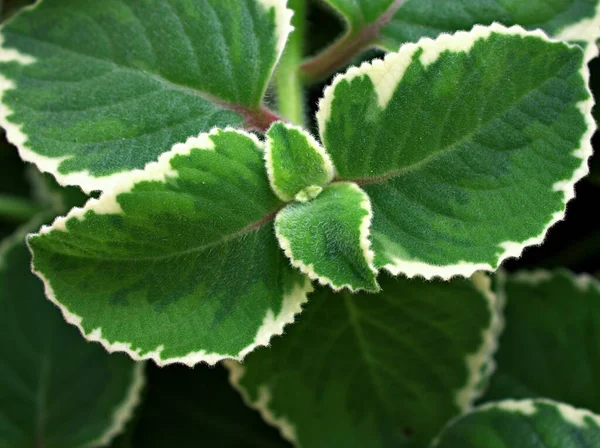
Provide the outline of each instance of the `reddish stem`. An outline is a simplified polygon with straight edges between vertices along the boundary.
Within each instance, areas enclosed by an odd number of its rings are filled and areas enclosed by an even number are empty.
[[[240,106],[235,106],[234,110],[241,114],[245,118],[246,129],[251,130],[255,130],[264,133],[269,129],[272,124],[278,121],[283,121],[283,119],[263,105],[260,109],[251,109]]]
[[[303,78],[306,83],[314,83],[326,78],[340,69],[350,64],[353,58],[374,44],[380,36],[381,29],[388,24],[389,24],[396,12],[406,0],[395,0],[386,11],[386,12],[375,21],[367,25],[358,32],[350,32],[319,54],[303,63],[300,68]]]

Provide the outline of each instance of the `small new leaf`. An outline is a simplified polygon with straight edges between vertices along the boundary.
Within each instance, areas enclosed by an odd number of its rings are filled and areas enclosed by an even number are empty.
[[[363,290],[374,292],[379,289],[376,278],[377,272],[373,265],[374,254],[371,249],[370,230],[372,215],[369,197],[354,183],[334,183],[323,189],[316,199],[305,202],[290,203],[278,213],[275,226],[276,234],[280,245],[294,266],[313,279],[336,290],[347,288],[352,291]]]
[[[533,400],[508,400],[486,404],[452,422],[444,430],[431,448],[488,448],[492,446],[532,448],[540,446],[548,448],[595,448],[600,446],[600,416],[586,410],[578,409],[566,404],[544,399]]]
[[[500,324],[496,297],[490,291],[488,278],[480,274],[472,280],[459,279],[446,283],[437,281],[429,282],[381,276],[382,291],[377,294],[334,293],[325,287],[314,294],[296,323],[287,330],[285,337],[274,339],[271,348],[254,351],[242,364],[227,362],[232,382],[242,393],[248,404],[259,410],[265,420],[278,427],[285,437],[301,447],[320,448],[340,447],[377,448],[396,446],[427,446],[449,419],[468,409],[480,393],[479,387],[489,374]]]
[[[119,183],[132,169],[141,169],[177,143],[212,128],[231,126],[265,129],[273,119],[261,104],[269,80],[291,30],[291,12],[286,10],[286,0],[115,0],[97,1],[41,0],[5,25],[0,32],[0,125],[6,129],[8,139],[18,147],[22,158],[37,165],[40,170],[52,173],[61,184],[78,185],[85,191],[106,190]]]
[[[336,78],[321,100],[318,117],[321,139],[336,168],[336,179],[358,183],[370,197],[374,214],[372,232],[376,267],[410,276],[437,277],[468,276],[477,270],[494,270],[506,258],[520,255],[525,247],[542,242],[549,227],[563,218],[567,203],[574,195],[574,184],[588,173],[588,160],[592,153],[591,138],[596,128],[591,112],[594,102],[587,85],[589,73],[580,47],[550,40],[540,31],[534,32],[494,25],[405,45],[396,53],[390,53],[383,59],[354,68]]]
[[[130,178],[96,200],[90,200],[83,209],[75,209],[28,239],[34,256],[32,269],[45,281],[47,296],[58,305],[69,322],[78,326],[88,339],[102,343],[109,351],[125,351],[135,359],[152,359],[159,364],[182,363],[193,365],[200,362],[215,363],[224,358],[241,359],[258,345],[266,345],[274,334],[281,334],[285,325],[293,321],[310,288],[309,281],[291,266],[278,246],[273,230],[274,215],[283,205],[271,191],[264,167],[262,143],[252,135],[232,130],[217,130],[179,144],[143,171],[130,173]]]
[[[265,154],[266,167],[273,190],[282,201],[292,201],[301,191],[306,199],[314,195],[316,191],[314,187],[321,187],[330,183],[334,176],[334,168],[331,160],[319,143],[302,128],[278,122],[273,125],[267,133],[267,144]]]

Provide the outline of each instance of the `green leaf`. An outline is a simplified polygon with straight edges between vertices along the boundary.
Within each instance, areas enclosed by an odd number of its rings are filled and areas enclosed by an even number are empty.
[[[376,280],[377,272],[373,265],[374,254],[371,249],[370,228],[372,217],[371,207],[368,196],[355,183],[334,183],[323,190],[316,199],[308,202],[291,203],[277,214],[275,229],[279,244],[294,266],[298,268],[312,279],[337,291],[344,288],[354,291],[360,290],[373,291],[380,290]]]
[[[123,355],[109,355],[100,347],[87,344],[75,329],[65,323],[58,310],[45,299],[41,283],[29,272],[30,257],[25,244],[25,229],[3,242],[0,252],[0,398],[0,446],[17,448],[22,447],[73,448],[104,446],[121,431],[138,403],[144,381],[142,364],[136,365]]]
[[[51,175],[42,173],[33,166],[29,164],[26,174],[31,185],[32,195],[35,200],[44,207],[53,211],[57,215],[65,214],[74,207],[82,207],[89,198],[78,187],[61,187]]]
[[[450,278],[455,275],[467,276],[478,270],[494,270],[506,258],[520,255],[525,247],[542,242],[549,227],[563,218],[567,202],[574,196],[574,184],[588,173],[588,160],[592,153],[591,138],[596,128],[591,113],[593,100],[587,86],[588,75],[581,48],[548,40],[542,33],[493,25],[404,46],[399,52],[350,70],[336,79],[326,91],[318,113],[321,138],[336,167],[337,180],[356,182],[368,193],[373,207],[372,239],[376,266],[398,275]]]
[[[600,444],[600,417],[586,410],[576,409],[568,405],[548,400],[508,400],[483,406],[451,423],[442,433],[438,441],[432,446],[438,448],[483,448],[500,447],[523,448],[597,448]]]
[[[580,44],[585,48],[587,62],[598,55],[598,50],[595,44],[600,36],[600,2],[595,0],[446,0],[442,2],[438,0],[324,0],[341,14],[347,23],[347,36],[356,36],[368,46],[378,46],[390,51],[395,51],[404,43],[415,42],[424,37],[436,38],[441,34],[469,30],[476,25],[490,25],[497,22],[507,26],[519,25],[530,30],[541,29],[551,37]]]
[[[395,13],[389,23],[381,29],[378,45],[394,52],[403,43],[417,41],[423,37],[436,37],[440,34],[462,30],[469,30],[476,25],[489,25],[498,22],[506,26],[519,25],[529,30],[541,29],[551,37],[576,43],[585,48],[587,62],[599,55],[596,42],[600,36],[600,0],[446,0],[442,2],[435,0],[407,0]]]
[[[267,133],[267,144],[265,154],[266,167],[273,190],[282,201],[291,201],[300,193],[307,188],[314,186],[324,186],[330,183],[334,176],[334,168],[328,155],[316,140],[302,128],[278,122],[273,125]]]
[[[277,434],[277,431],[261,421],[259,414],[245,406],[241,398],[229,384],[226,371],[218,365],[215,369],[202,368],[190,369],[183,366],[173,366],[163,369],[150,365],[148,374],[149,380],[149,392],[145,400],[132,439],[131,447],[156,448],[176,447],[181,448],[214,447],[225,448],[283,448],[291,446]]]
[[[3,27],[0,37],[0,92],[2,96],[0,123],[7,131],[8,139],[19,148],[22,158],[36,164],[40,170],[52,173],[61,184],[78,185],[86,192],[109,189],[127,177],[126,171],[140,169],[179,142],[200,132],[227,125],[266,128],[273,119],[261,106],[262,98],[290,31],[291,12],[285,8],[285,0],[108,0],[100,2],[83,2],[75,0],[42,0]]]
[[[271,191],[264,167],[262,143],[254,136],[233,130],[217,130],[177,145],[142,172],[136,172],[112,191],[61,218],[28,239],[34,256],[33,269],[45,281],[48,297],[61,307],[69,322],[78,326],[87,339],[100,342],[110,351],[125,351],[135,359],[152,359],[161,365],[179,362],[192,365],[203,361],[212,364],[224,358],[239,359],[259,345],[266,345],[273,334],[281,334],[283,326],[293,321],[310,288],[308,280],[292,268],[277,244],[272,222],[276,213],[283,205]]]
[[[300,446],[314,448],[328,447],[369,448],[396,446],[422,446],[435,436],[448,419],[468,408],[477,396],[489,373],[497,336],[501,326],[494,295],[490,291],[488,278],[479,274],[472,280],[456,280],[451,283],[433,282],[385,277],[381,279],[382,292],[375,294],[334,293],[324,288],[315,293],[296,323],[287,330],[285,337],[274,339],[271,348],[255,351],[242,364],[227,362],[233,384],[242,392],[248,404],[260,410],[265,420],[277,426],[285,437]]]
[[[533,398],[544,397],[600,412],[600,397],[594,392],[599,388],[600,354],[600,282],[586,275],[575,275],[567,271],[551,271],[522,272],[507,276],[503,287],[506,298],[505,314],[506,328],[502,336],[499,351],[496,357],[497,368],[485,397],[486,402],[510,398]]]

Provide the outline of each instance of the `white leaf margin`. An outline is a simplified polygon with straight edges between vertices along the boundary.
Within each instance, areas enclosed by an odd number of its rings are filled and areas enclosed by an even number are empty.
[[[249,395],[241,384],[241,380],[246,372],[246,368],[238,361],[227,360],[222,363],[229,373],[229,381],[233,388],[239,392],[245,404],[249,407],[258,411],[265,422],[278,430],[283,438],[296,446],[299,446],[295,425],[284,416],[277,417],[269,408],[269,404],[272,398],[271,392],[267,385],[260,385],[258,391],[258,397],[256,401],[252,401]]]
[[[491,279],[485,272],[477,272],[470,279],[473,287],[484,299],[487,303],[490,311],[490,325],[482,330],[482,343],[475,353],[468,354],[465,358],[466,369],[468,373],[465,385],[454,393],[454,402],[461,411],[461,416],[473,411],[474,402],[482,396],[488,381],[496,369],[496,365],[494,357],[499,347],[499,340],[505,326],[503,312],[505,304],[504,287],[504,279],[498,279],[497,292],[493,292]],[[282,437],[299,447],[296,426],[284,415],[278,416],[268,407],[273,395],[267,384],[258,385],[258,398],[253,402],[246,389],[242,386],[241,381],[246,372],[246,367],[238,361],[225,360],[223,364],[229,372],[229,381],[233,388],[239,392],[247,406],[258,411],[265,422],[279,430]]]
[[[89,445],[95,447],[104,447],[109,446],[113,439],[124,431],[127,424],[133,416],[136,408],[140,405],[142,398],[142,392],[146,384],[145,371],[145,362],[139,362],[134,365],[131,385],[123,401],[115,409],[113,413],[112,423],[103,434]]]
[[[411,63],[415,51],[424,50],[419,59],[426,66],[432,63],[445,51],[456,52],[469,52],[479,39],[486,39],[495,34],[538,38],[549,43],[560,44],[570,48],[581,47],[551,38],[541,30],[528,31],[519,26],[506,27],[495,22],[490,26],[477,25],[470,31],[460,31],[453,34],[442,34],[435,39],[423,38],[417,42],[403,45],[398,52],[387,54],[384,58],[364,63],[360,66],[350,68],[346,73],[337,75],[330,86],[326,88],[320,101],[317,117],[321,141],[325,143],[324,136],[331,113],[337,86],[342,82],[365,76],[371,78],[377,94],[380,107],[384,110],[391,99],[396,88],[401,82],[406,70]],[[571,178],[558,181],[553,185],[553,191],[562,191],[564,195],[562,210],[555,212],[540,234],[521,242],[509,241],[498,244],[497,261],[495,266],[485,263],[475,263],[464,261],[450,265],[438,265],[392,257],[392,262],[382,267],[395,276],[402,274],[410,278],[421,277],[427,280],[438,278],[446,280],[456,277],[469,277],[478,271],[494,272],[506,259],[519,257],[528,246],[538,246],[543,243],[550,228],[564,219],[568,202],[575,197],[575,185],[589,173],[589,160],[593,153],[591,140],[598,127],[591,112],[596,102],[589,87],[590,73],[588,65],[584,64],[579,72],[586,83],[589,98],[576,104],[587,123],[587,130],[582,137],[579,147],[571,155],[582,162]]]
[[[296,257],[291,246],[291,242],[287,237],[283,235],[279,229],[278,220],[284,216],[285,208],[279,212],[275,220],[275,233],[281,249],[294,267],[298,269],[312,280],[317,281],[320,285],[329,287],[336,292],[347,289],[353,293],[359,292],[363,288],[355,288],[349,284],[337,284],[331,279],[316,272],[313,264],[308,263]],[[369,196],[357,184],[350,182],[337,182],[329,186],[342,184],[350,186],[352,189],[361,194],[363,198],[359,206],[366,212],[360,224],[360,245],[365,259],[371,271],[376,277],[379,273],[374,264],[375,254],[371,246],[371,228],[373,212]]]
[[[539,410],[537,405],[546,405],[555,408],[563,419],[567,422],[579,428],[590,428],[586,423],[586,419],[591,419],[597,426],[600,431],[600,416],[586,409],[576,408],[570,405],[556,401],[542,398],[543,399],[528,399],[518,400],[510,399],[494,402],[486,403],[465,414],[460,415],[450,420],[438,436],[432,443],[432,448],[438,446],[446,431],[465,417],[490,411],[498,410],[513,414],[518,414],[525,417],[534,417]]]
[[[123,432],[127,424],[133,416],[135,410],[141,402],[142,396],[142,392],[146,384],[145,371],[145,362],[139,362],[133,365],[131,382],[123,400],[114,409],[111,423],[101,435],[95,440],[89,443],[88,446],[93,447],[101,447],[108,446],[116,436]],[[0,272],[7,267],[6,254],[17,245],[26,243],[26,237],[31,230],[38,228],[46,219],[48,213],[42,212],[20,227],[12,234],[0,242]]]
[[[172,364],[182,364],[192,367],[200,363],[214,365],[225,359],[243,360],[245,356],[260,346],[268,346],[270,339],[274,336],[283,334],[285,326],[294,322],[296,316],[302,312],[302,305],[308,301],[308,294],[314,290],[311,283],[306,277],[301,284],[296,284],[289,294],[284,294],[281,311],[277,316],[272,310],[268,310],[257,332],[253,342],[236,354],[208,353],[203,350],[189,353],[182,357],[162,358],[163,344],[153,350],[144,352],[143,348],[134,348],[130,342],[110,341],[103,337],[101,326],[87,333],[82,325],[84,318],[72,312],[60,302],[52,287],[51,281],[35,268],[35,255],[29,246],[32,256],[31,271],[43,281],[46,298],[59,308],[65,320],[78,328],[83,337],[88,341],[100,343],[108,353],[123,352],[136,361],[152,360],[160,367]],[[92,211],[97,214],[119,214],[123,213],[117,198],[120,194],[128,192],[139,182],[148,181],[166,182],[169,177],[177,177],[178,173],[170,166],[171,159],[180,155],[189,155],[192,149],[214,150],[215,146],[210,137],[222,133],[235,133],[252,140],[258,149],[264,151],[264,144],[253,134],[233,128],[220,129],[216,128],[208,133],[202,133],[195,137],[191,137],[184,143],[178,143],[169,151],[162,154],[158,161],[148,164],[144,170],[134,170],[117,185],[97,199],[90,199],[82,208],[73,208],[66,216],[56,218],[51,225],[41,227],[37,235],[42,235],[55,231],[67,232],[67,222],[74,218],[83,221],[87,212]]]
[[[334,179],[335,173],[335,169],[332,161],[329,155],[320,143],[308,132],[302,127],[288,123],[282,122],[278,122],[273,125],[283,125],[289,131],[297,132],[305,139],[308,145],[322,160],[322,166],[328,175],[328,179],[327,183],[329,183]],[[274,168],[274,164],[272,156],[273,150],[273,141],[269,136],[269,130],[266,134],[266,141],[264,157],[267,173],[271,187],[275,194],[284,202],[289,202],[293,200],[295,196],[290,196],[281,191],[277,185],[277,181]]]
[[[599,49],[597,43],[598,39],[600,39],[600,2],[598,0],[594,16],[569,25],[563,28],[555,37],[558,39],[568,41],[587,41],[587,46],[584,50],[586,61],[589,62],[599,55]]]
[[[489,380],[496,369],[495,355],[499,347],[499,339],[505,327],[504,312],[505,302],[504,287],[504,279],[501,274],[497,276],[497,291],[493,291],[491,278],[482,271],[475,273],[471,278],[472,285],[486,300],[490,314],[490,325],[482,330],[482,344],[476,352],[467,355],[466,360],[467,371],[469,372],[467,382],[462,388],[455,392],[455,402],[459,409],[466,411],[472,409],[474,402],[482,396]]]
[[[63,162],[77,156],[71,155],[59,157],[50,157],[39,154],[28,146],[28,136],[22,131],[23,124],[15,124],[8,119],[14,114],[12,109],[3,102],[4,93],[17,88],[16,83],[0,74],[0,126],[5,130],[7,140],[17,148],[20,156],[24,161],[35,164],[40,171],[51,174],[61,186],[78,186],[87,194],[97,191],[108,191],[112,188],[121,184],[128,179],[132,171],[143,171],[141,170],[133,170],[120,172],[105,176],[96,177],[87,170],[65,174],[60,173],[59,168]],[[277,38],[276,46],[277,54],[270,73],[272,76],[284,50],[289,36],[294,29],[291,23],[294,12],[287,8],[287,0],[253,0],[262,6],[266,11],[275,10],[275,23]],[[0,62],[15,62],[24,66],[34,64],[37,60],[30,55],[22,53],[15,49],[5,47],[5,39],[2,33],[5,23],[0,28]],[[23,13],[32,11],[40,5],[44,0],[38,0],[33,4],[23,8],[21,12],[6,23],[9,23]],[[265,85],[264,95],[269,86]],[[155,162],[150,162],[146,165],[150,165]]]
[[[575,288],[584,293],[593,290],[600,294],[600,280],[592,275],[586,273],[576,274],[569,270],[564,268],[549,270],[544,269],[526,270],[518,271],[507,278],[509,282],[524,284],[532,286],[538,286],[545,283],[550,283],[555,280],[561,278],[565,278],[571,281]]]

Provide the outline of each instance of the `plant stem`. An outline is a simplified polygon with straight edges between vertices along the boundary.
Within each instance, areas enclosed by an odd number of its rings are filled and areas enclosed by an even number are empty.
[[[42,208],[27,199],[8,195],[0,194],[0,217],[1,217],[7,220],[19,222],[24,222],[30,219],[40,212]]]
[[[263,133],[265,133],[274,122],[281,121],[282,118],[267,108],[262,106],[258,109],[251,109],[239,106],[232,106],[231,109],[243,115],[245,122],[245,128],[248,130],[254,130]]]
[[[290,0],[287,6],[295,12],[292,21],[294,29],[287,43],[286,49],[279,64],[276,74],[276,83],[278,94],[278,103],[280,114],[288,120],[297,125],[304,125],[305,121],[305,116],[303,92],[303,85],[299,69],[303,59],[306,22],[307,13],[306,6],[306,0]]]
[[[375,21],[367,25],[360,30],[352,30],[318,55],[304,62],[301,66],[302,78],[305,83],[315,83],[328,77],[342,68],[350,64],[356,56],[376,43],[380,35],[381,29],[389,23],[399,8],[404,4],[406,0],[395,0],[385,12]]]

